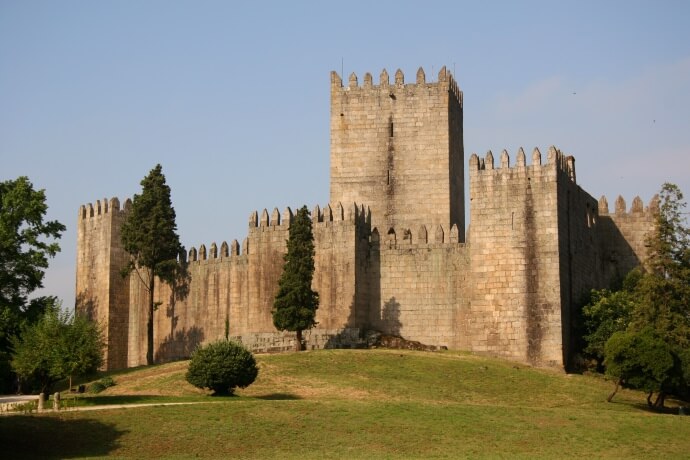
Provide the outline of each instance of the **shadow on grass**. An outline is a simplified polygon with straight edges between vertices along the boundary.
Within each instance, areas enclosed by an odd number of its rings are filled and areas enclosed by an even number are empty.
[[[292,394],[284,393],[274,393],[255,397],[256,399],[265,400],[296,400],[303,399],[298,396]]]
[[[662,408],[657,408],[651,407],[645,403],[634,403],[630,406],[641,411],[646,412],[654,414],[679,415],[679,408],[671,406],[665,406]]]
[[[615,399],[608,403],[609,404],[621,407],[628,407],[638,411],[645,412],[651,414],[680,415],[681,407],[685,407],[686,414],[690,414],[687,408],[690,407],[690,401],[684,401],[680,399],[672,398],[667,398],[665,407],[657,408],[649,406],[646,402],[635,402],[627,400],[617,400]]]
[[[8,416],[0,418],[0,444],[3,458],[22,459],[34,458],[51,459],[57,459],[107,456],[114,450],[119,447],[118,439],[128,432],[116,429],[113,425],[90,419],[82,419],[66,420],[55,417],[39,416]]]
[[[72,399],[65,399],[63,400],[66,405],[83,406],[112,405],[146,403],[159,403],[185,401],[190,398],[183,398],[166,396],[144,395],[104,395],[102,396],[88,396]]]

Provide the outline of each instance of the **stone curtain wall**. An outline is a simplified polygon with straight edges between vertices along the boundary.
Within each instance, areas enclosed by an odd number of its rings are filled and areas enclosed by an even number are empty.
[[[492,154],[481,160],[471,157],[472,245],[462,245],[457,227],[398,227],[382,234],[371,228],[371,213],[363,207],[318,206],[312,211],[316,251],[314,287],[322,300],[317,316],[318,326],[304,335],[309,348],[360,346],[364,329],[374,329],[432,345],[486,352],[540,365],[561,365],[570,344],[569,329],[580,295],[609,281],[612,254],[623,254],[622,248],[635,248],[643,258],[643,235],[653,227],[654,201],[646,211],[633,207],[628,214],[621,205],[615,217],[597,215],[596,201],[574,183],[574,166],[556,150],[551,148],[547,164],[541,165],[541,154],[534,152],[532,165],[525,165],[524,152],[518,152],[516,166],[511,167],[507,153],[501,157],[502,168],[494,168]],[[254,351],[277,351],[293,349],[294,334],[275,332],[270,313],[283,261],[292,213],[289,209],[281,215],[277,210],[250,215],[248,236],[244,242],[191,248],[187,257],[190,279],[187,296],[174,295],[167,285],[157,283],[156,300],[162,302],[155,315],[155,359],[165,361],[189,356],[197,345],[225,337],[226,318],[229,338],[239,339]],[[125,280],[119,275],[128,258],[120,246],[120,228],[125,216],[115,199],[106,206],[100,203],[79,209],[77,280],[78,308],[104,323],[108,341],[107,368],[119,368],[146,363],[146,294],[135,273]]]
[[[319,329],[335,330],[360,327],[358,316],[362,316],[362,311],[368,308],[366,301],[358,291],[356,279],[358,244],[362,230],[366,231],[366,210],[354,204],[345,211],[339,202],[332,208],[329,204],[322,209],[317,206],[312,213],[315,249],[315,271],[312,286],[319,294],[319,307],[316,318]]]
[[[158,282],[155,299],[161,303],[155,314],[154,339],[156,359],[160,361],[188,357],[197,345],[224,338],[227,319],[229,337],[237,338],[256,351],[275,351],[293,349],[294,334],[277,332],[273,326],[271,311],[283,265],[292,213],[288,207],[281,216],[275,209],[270,217],[265,209],[260,216],[255,212],[250,215],[248,236],[241,246],[235,240],[229,245],[222,243],[219,249],[215,242],[207,249],[205,245],[189,250],[187,259],[190,278],[187,296],[173,295],[170,287]],[[334,206],[315,207],[312,214],[315,243],[315,273],[313,286],[320,296],[320,305],[317,314],[318,327],[305,335],[308,347],[317,348],[348,344],[359,337],[355,312],[367,309],[366,299],[356,292],[355,271],[355,252],[360,228],[367,225],[365,208],[355,206],[345,210],[339,203]],[[130,279],[130,300],[129,367],[145,363],[146,345],[146,291],[133,275]]]
[[[462,141],[462,94],[449,72],[444,68],[439,72],[438,83],[426,83],[423,69],[418,70],[415,83],[405,85],[403,73],[399,70],[395,73],[393,84],[385,70],[381,73],[378,86],[373,84],[371,74],[367,73],[360,87],[356,75],[352,74],[346,87],[336,72],[331,73],[331,202],[364,203],[370,207],[372,214],[372,225],[383,231],[403,225],[412,228],[422,225],[458,225],[464,242],[464,165]]]
[[[602,231],[601,244],[607,266],[606,271],[606,281],[621,280],[629,271],[643,263],[646,257],[646,251],[645,240],[647,235],[654,230],[659,209],[658,195],[652,198],[646,208],[639,196],[634,198],[629,210],[623,197],[619,196],[615,202],[614,212],[610,214],[608,200],[603,195],[598,202],[598,210]]]
[[[370,327],[381,332],[430,345],[445,346],[452,348],[468,348],[467,333],[469,302],[467,277],[469,273],[469,254],[464,244],[458,242],[458,231],[455,225],[451,231],[439,226],[430,232],[423,226],[413,232],[403,228],[381,235],[376,232],[372,235],[369,275],[376,284],[376,288],[370,290]]]
[[[122,278],[119,271],[127,264],[128,258],[120,243],[120,229],[125,217],[125,213],[131,204],[130,199],[125,202],[124,210],[120,210],[120,203],[116,197],[80,206],[77,222],[77,251],[76,298],[75,307],[76,311],[98,321],[102,325],[107,347],[104,367],[109,368],[121,368],[127,366],[127,347],[129,297],[127,288],[128,280]]]

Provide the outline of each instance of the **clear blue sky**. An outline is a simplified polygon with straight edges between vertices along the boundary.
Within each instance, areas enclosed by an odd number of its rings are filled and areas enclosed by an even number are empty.
[[[62,250],[47,272],[44,293],[59,295],[67,308],[74,304],[77,207],[112,195],[124,199],[140,190],[139,182],[155,164],[162,163],[172,194],[180,236],[186,247],[245,238],[250,211],[327,203],[329,186],[329,72],[358,73],[403,70],[410,82],[421,65],[431,80],[443,64],[453,71],[464,93],[465,153],[508,150],[514,160],[518,147],[547,149],[551,144],[576,157],[578,183],[595,197],[606,195],[611,205],[619,193],[630,203],[637,194],[647,203],[664,181],[674,182],[690,195],[690,1],[459,2],[351,1],[338,2],[122,1],[60,1],[0,0],[0,181],[26,175],[48,194],[49,219],[57,219],[69,227],[61,241]]]

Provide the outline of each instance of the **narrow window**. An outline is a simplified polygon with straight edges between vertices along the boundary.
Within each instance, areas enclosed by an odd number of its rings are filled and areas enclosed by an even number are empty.
[[[389,137],[393,137],[394,135],[394,129],[393,122],[392,119],[389,123]]]

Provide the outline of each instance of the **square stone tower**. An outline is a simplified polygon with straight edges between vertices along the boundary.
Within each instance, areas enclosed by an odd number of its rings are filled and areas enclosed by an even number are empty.
[[[104,338],[107,344],[103,369],[118,369],[127,367],[130,288],[129,278],[121,277],[121,269],[127,265],[129,256],[122,246],[120,231],[132,202],[126,199],[122,210],[118,198],[97,200],[95,204],[80,206],[77,225],[77,259],[76,290],[77,296],[75,304],[76,312],[99,322],[103,330]]]
[[[416,229],[423,224],[429,229],[439,225],[449,228],[457,224],[460,241],[464,241],[464,165],[462,93],[450,73],[443,66],[435,83],[427,83],[422,67],[417,71],[415,84],[404,84],[404,74],[398,69],[392,85],[385,69],[381,74],[379,85],[373,85],[371,73],[365,74],[363,85],[359,85],[356,75],[351,75],[347,86],[343,86],[341,77],[335,72],[331,72],[331,174],[330,203],[342,202],[343,206],[348,206],[354,202],[366,204],[371,209],[372,225],[384,232],[393,227]]]

